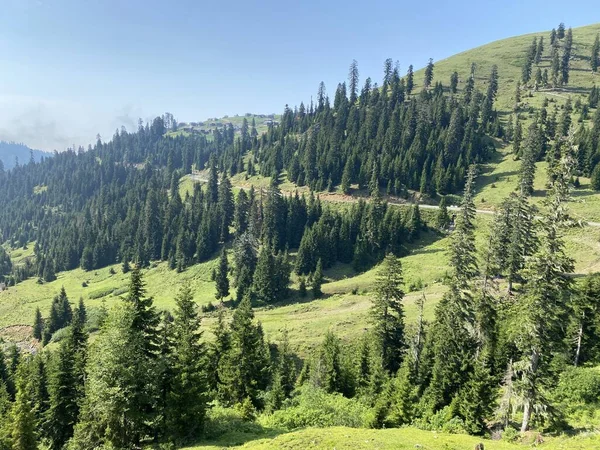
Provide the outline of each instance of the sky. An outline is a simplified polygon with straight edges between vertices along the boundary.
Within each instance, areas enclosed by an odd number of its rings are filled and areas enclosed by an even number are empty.
[[[212,117],[248,113],[280,113],[287,103],[292,107],[315,96],[320,81],[324,81],[332,97],[338,82],[345,81],[351,61],[357,59],[361,81],[368,76],[379,82],[386,57],[399,61],[402,74],[411,63],[416,69],[424,66],[430,57],[435,61],[489,42],[516,35],[549,30],[562,22],[574,28],[600,21],[597,0],[578,0],[572,9],[563,0],[445,1],[331,1],[303,0],[297,1],[135,0],[0,0],[0,139],[21,142],[38,149],[62,151],[69,146],[93,143],[98,133],[107,141],[121,125],[133,131],[139,118],[147,120],[169,111],[180,121],[200,121]]]

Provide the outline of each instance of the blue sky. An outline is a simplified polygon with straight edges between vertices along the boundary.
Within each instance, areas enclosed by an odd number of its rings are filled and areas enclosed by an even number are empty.
[[[563,1],[431,1],[427,2],[375,1],[240,1],[41,0],[0,0],[0,139],[17,140],[38,148],[63,150],[67,145],[92,143],[97,132],[108,139],[121,124],[132,130],[139,116],[145,120],[169,110],[180,121],[191,121],[229,114],[281,112],[285,104],[296,105],[314,95],[322,79],[331,95],[337,83],[345,79],[351,59],[357,59],[362,82],[368,75],[378,82],[385,57],[399,61],[402,73],[411,64],[421,68],[431,56],[435,61],[503,37],[551,29],[561,21],[574,27],[600,21],[596,1],[579,0],[572,9]]]

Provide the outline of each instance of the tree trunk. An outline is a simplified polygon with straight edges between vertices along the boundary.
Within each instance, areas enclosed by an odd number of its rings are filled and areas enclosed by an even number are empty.
[[[577,339],[577,344],[575,356],[574,361],[574,366],[577,367],[579,361],[581,349],[582,340],[583,332],[583,320],[585,317],[585,313],[583,313],[583,316],[579,327]]]
[[[529,426],[529,422],[531,417],[532,404],[535,398],[535,392],[536,374],[538,366],[539,360],[539,354],[537,350],[533,348],[530,358],[530,362],[531,366],[530,373],[531,379],[529,380],[529,384],[524,401],[524,405],[523,418],[521,428],[521,432],[523,433],[527,431]]]

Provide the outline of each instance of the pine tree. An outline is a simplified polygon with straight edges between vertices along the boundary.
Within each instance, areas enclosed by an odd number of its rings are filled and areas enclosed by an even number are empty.
[[[122,266],[122,272],[123,274],[127,274],[131,269],[129,261],[126,257],[123,261]]]
[[[561,346],[563,335],[563,318],[567,311],[565,300],[570,293],[572,281],[568,274],[573,271],[573,262],[565,253],[565,247],[562,237],[562,231],[568,219],[566,204],[570,196],[569,183],[574,163],[572,135],[562,144],[561,156],[555,178],[551,182],[551,188],[546,202],[547,212],[543,218],[540,244],[534,255],[529,259],[524,272],[524,277],[527,281],[525,293],[520,297],[519,304],[518,323],[520,334],[517,340],[517,346],[522,353],[522,360],[515,362],[515,368],[520,379],[520,394],[523,400],[523,418],[521,428],[522,432],[527,432],[533,412],[545,407],[547,401],[541,394],[544,383],[552,382],[550,366],[552,353]]]
[[[49,386],[49,393],[50,397],[46,428],[49,441],[52,449],[62,449],[65,444],[73,434],[74,426],[77,420],[79,410],[78,405],[78,390],[77,379],[75,371],[75,350],[68,339],[61,342],[50,373]]]
[[[406,79],[406,92],[409,96],[411,94],[414,87],[414,80],[413,65],[409,65],[407,72]]]
[[[348,83],[350,97],[349,99],[350,105],[353,105],[357,99],[359,78],[358,65],[357,61],[353,60],[350,66],[348,78],[349,78],[349,85]]]
[[[228,263],[226,250],[223,247],[219,261],[218,269],[217,269],[215,277],[216,288],[216,292],[215,296],[217,300],[221,300],[229,295]]]
[[[460,394],[459,407],[460,414],[464,419],[466,430],[471,434],[483,434],[487,428],[486,418],[488,418],[492,412],[495,398],[495,382],[484,358],[475,362],[475,368],[468,382],[464,385]]]
[[[544,47],[544,37],[542,36],[539,41],[537,46],[535,58],[535,62],[536,64],[540,64],[543,55]]]
[[[454,71],[451,76],[450,81],[450,90],[452,94],[456,94],[458,89],[458,85],[459,79],[458,73],[455,71]]]
[[[36,309],[33,327],[33,337],[41,341],[42,337],[43,327],[43,321],[39,307]]]
[[[258,244],[254,242],[253,236],[247,231],[236,238],[234,242],[234,251],[233,255],[234,261],[234,285],[236,288],[237,301],[239,302],[252,286],[257,261],[256,248]]]
[[[597,34],[594,41],[591,52],[590,61],[591,68],[593,72],[597,72],[600,65],[600,34]]]
[[[560,40],[564,38],[565,36],[565,24],[561,22],[558,27],[557,30],[557,38]]]
[[[452,277],[458,288],[465,288],[469,283],[477,274],[477,260],[475,252],[474,227],[475,211],[474,198],[474,182],[476,175],[476,168],[473,164],[469,169],[466,180],[460,212],[457,218],[454,232],[452,236],[450,247],[450,264],[452,267]]]
[[[213,154],[209,159],[208,167],[209,175],[207,186],[206,197],[209,203],[217,203],[218,199],[218,174],[216,158]]]
[[[329,393],[339,392],[343,392],[344,389],[340,342],[338,338],[329,330],[328,330],[320,347],[317,351],[316,359],[310,371],[310,376],[311,382],[314,386],[319,387]]]
[[[139,313],[134,302],[125,302],[111,310],[99,334],[91,347],[86,371],[87,375],[84,398],[82,404],[79,422],[76,426],[72,443],[75,449],[90,450],[103,446],[114,448],[130,448],[139,447],[142,439],[148,431],[147,426],[153,419],[151,405],[156,397],[155,367],[147,356],[144,332],[138,327]]]
[[[450,219],[447,206],[447,201],[445,196],[441,196],[440,202],[438,208],[436,216],[436,227],[440,230],[446,230],[450,223]]]
[[[320,258],[317,262],[316,268],[313,274],[312,279],[312,290],[314,298],[319,298],[322,296],[322,292],[321,288],[323,283],[323,274],[322,261]]]
[[[220,396],[226,404],[241,404],[245,399],[249,398],[255,407],[260,406],[260,392],[267,387],[268,377],[269,356],[266,350],[262,328],[260,324],[254,324],[254,317],[249,296],[245,296],[234,312],[231,324],[230,348],[221,358],[218,370],[219,385],[218,387]]]
[[[426,88],[430,87],[433,79],[434,64],[432,58],[430,58],[428,63],[425,69],[424,78],[424,87]]]
[[[133,323],[133,327],[144,335],[144,342],[147,354],[150,358],[156,351],[158,346],[156,328],[158,324],[159,317],[153,304],[153,299],[146,296],[146,291],[141,270],[136,265],[131,272],[130,282],[128,292],[125,301],[132,305],[135,316]]]
[[[402,274],[402,267],[399,259],[391,254],[387,254],[380,268],[375,285],[375,294],[370,313],[378,346],[381,352],[384,369],[394,374],[400,366],[405,345],[404,332],[404,309],[402,303],[404,295],[402,288],[403,281]]]
[[[207,384],[205,368],[205,344],[201,342],[200,320],[190,287],[185,285],[175,300],[176,308],[174,312],[173,333],[172,364],[170,370],[170,378],[171,382],[167,397],[166,421],[169,435],[177,441],[186,441],[197,436],[202,429],[207,407]]]
[[[16,376],[16,398],[11,413],[11,429],[10,434],[12,443],[11,450],[35,450],[38,448],[33,400],[31,397],[31,380],[28,371],[28,364],[24,360],[19,366]]]
[[[222,176],[221,182],[218,187],[218,201],[217,205],[219,220],[219,237],[222,242],[224,242],[229,239],[229,228],[232,224],[234,215],[234,205],[233,196],[231,188],[231,183],[225,171]]]

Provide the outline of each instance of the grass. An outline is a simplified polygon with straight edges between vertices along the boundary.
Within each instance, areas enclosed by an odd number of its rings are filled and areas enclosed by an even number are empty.
[[[186,450],[215,450],[225,448],[262,449],[335,449],[339,450],[372,449],[417,449],[430,450],[436,449],[457,450],[473,449],[478,443],[483,443],[486,450],[514,450],[532,447],[532,442],[537,435],[533,434],[528,436],[523,443],[512,443],[501,441],[494,441],[473,436],[425,431],[410,427],[380,430],[339,427],[321,429],[309,428],[278,435],[274,437],[266,430],[265,434],[227,436],[220,440],[193,447],[187,447]],[[597,449],[600,445],[600,437],[596,434],[573,437],[543,437],[544,442],[534,446],[537,448],[551,450],[572,450]]]

